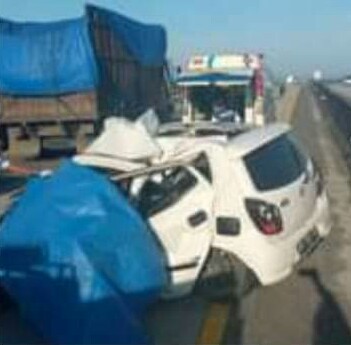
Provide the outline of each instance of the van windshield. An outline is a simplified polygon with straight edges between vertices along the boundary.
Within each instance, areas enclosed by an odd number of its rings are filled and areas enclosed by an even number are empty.
[[[295,140],[291,133],[281,136],[256,150],[251,152],[244,157],[245,164],[257,189],[261,191],[267,191],[283,187],[291,183],[299,178],[303,174],[306,169],[306,165],[307,159],[305,155],[295,142]]]

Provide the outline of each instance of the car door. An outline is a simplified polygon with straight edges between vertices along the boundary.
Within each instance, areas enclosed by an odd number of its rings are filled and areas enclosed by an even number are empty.
[[[155,233],[165,253],[170,282],[164,295],[172,297],[183,295],[191,291],[205,262],[212,243],[214,224],[212,207],[213,203],[213,189],[209,182],[195,169],[191,167],[179,166],[149,175],[141,184],[137,203],[140,211],[149,221],[150,226]]]

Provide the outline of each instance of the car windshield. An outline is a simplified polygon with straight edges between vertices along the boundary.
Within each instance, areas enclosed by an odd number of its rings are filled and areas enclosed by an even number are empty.
[[[290,133],[286,135],[283,135],[254,151],[245,156],[244,160],[253,182],[258,190],[263,191],[267,191],[283,187],[295,181],[302,175],[306,168],[306,157],[300,148],[296,144],[294,138]]]

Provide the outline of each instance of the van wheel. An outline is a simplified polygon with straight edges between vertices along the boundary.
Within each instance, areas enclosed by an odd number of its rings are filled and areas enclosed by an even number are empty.
[[[208,299],[213,300],[218,300],[230,298],[239,299],[250,292],[257,284],[257,280],[253,272],[246,267],[242,262],[229,253],[216,249],[212,249],[198,280],[196,287],[196,292]]]

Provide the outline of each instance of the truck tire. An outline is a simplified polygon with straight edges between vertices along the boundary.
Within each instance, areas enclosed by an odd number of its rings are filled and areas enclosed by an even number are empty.
[[[7,127],[3,125],[1,125],[0,128],[0,151],[7,151],[9,148],[9,135]]]
[[[257,284],[257,280],[253,272],[248,267],[235,257],[233,255],[218,249],[212,249],[196,285],[196,292],[207,299],[211,300],[236,299],[240,300],[244,296],[250,292]]]

